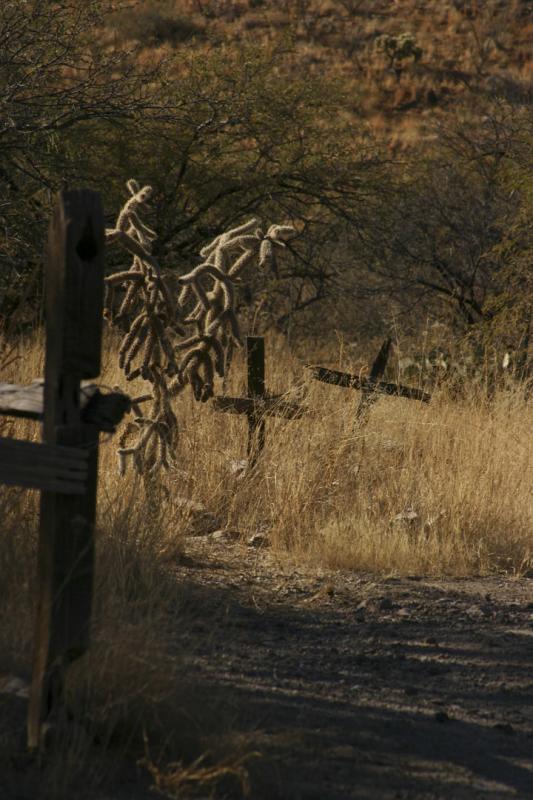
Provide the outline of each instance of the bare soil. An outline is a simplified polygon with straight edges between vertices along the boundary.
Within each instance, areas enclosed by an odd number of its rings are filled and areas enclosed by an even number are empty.
[[[496,577],[438,580],[417,576],[378,579],[374,576],[282,566],[265,550],[258,551],[238,545],[214,545],[207,536],[204,542],[196,539],[186,563],[179,567],[180,578],[188,582],[197,614],[195,626],[184,634],[180,649],[189,654],[183,678],[217,708],[220,719],[230,719],[233,732],[242,736],[248,749],[260,751],[262,758],[249,764],[254,780],[253,798],[303,800],[389,799],[533,798],[533,580]]]

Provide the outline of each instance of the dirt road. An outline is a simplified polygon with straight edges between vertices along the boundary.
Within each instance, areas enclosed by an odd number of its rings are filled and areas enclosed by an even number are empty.
[[[168,736],[179,737],[177,752],[189,763],[208,750],[212,763],[257,752],[247,763],[251,778],[251,800],[453,800],[533,798],[533,580],[496,578],[437,580],[416,576],[384,579],[348,572],[324,572],[278,563],[268,551],[206,537],[190,537],[181,563],[170,567],[182,589],[183,605],[171,618],[169,659],[175,667],[175,696],[164,701],[169,714]],[[28,762],[22,751],[26,700],[1,695],[0,798],[33,800],[56,795],[44,792],[39,762]],[[149,774],[128,757],[116,775],[103,778],[95,795],[90,780],[76,796],[98,800],[146,800],[154,795]],[[200,787],[199,792],[172,796],[202,798],[236,798],[230,781],[213,795],[209,787]],[[87,766],[95,759],[101,749],[95,741],[86,752]]]
[[[322,572],[278,566],[266,550],[257,551],[238,544],[217,544],[209,537],[193,540],[184,564],[178,567],[179,578],[187,583],[188,602],[195,610],[195,624],[181,635],[180,649],[187,654],[183,678],[221,721],[215,736],[225,728],[249,750],[258,750],[263,756],[251,763],[254,800],[328,800],[408,798],[413,800],[449,798],[533,798],[533,581],[490,578],[437,581],[418,576],[385,579],[340,572]]]

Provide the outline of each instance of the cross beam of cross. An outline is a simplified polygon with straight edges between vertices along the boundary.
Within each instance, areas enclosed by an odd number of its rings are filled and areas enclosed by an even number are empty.
[[[431,395],[423,390],[394,383],[385,382],[381,380],[387,364],[391,346],[391,340],[387,339],[382,346],[373,364],[368,378],[357,375],[342,372],[316,365],[306,365],[314,379],[322,382],[346,388],[361,390],[363,394],[355,417],[359,419],[365,416],[371,403],[375,401],[377,395],[382,394],[416,400],[427,403],[431,401]]]
[[[216,411],[246,415],[248,420],[248,458],[253,466],[265,445],[265,417],[274,416],[289,419],[295,419],[303,416],[305,409],[298,405],[285,400],[282,395],[272,395],[267,392],[265,382],[265,349],[263,337],[253,337],[249,336],[246,340],[247,370],[247,386],[248,394],[244,397],[234,397],[222,396],[214,398],[213,405]]]

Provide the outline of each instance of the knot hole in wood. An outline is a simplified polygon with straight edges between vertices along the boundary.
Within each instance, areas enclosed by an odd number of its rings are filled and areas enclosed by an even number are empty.
[[[88,262],[92,261],[98,255],[99,247],[94,232],[91,218],[89,217],[86,222],[80,238],[76,246],[76,252],[81,261]]]

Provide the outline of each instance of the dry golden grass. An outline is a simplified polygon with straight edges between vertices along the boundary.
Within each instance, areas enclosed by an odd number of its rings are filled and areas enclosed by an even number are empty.
[[[125,531],[135,527],[135,550],[140,558],[155,553],[169,559],[183,548],[183,497],[201,502],[226,525],[247,534],[267,529],[276,552],[341,568],[453,574],[484,573],[499,570],[516,573],[527,568],[533,539],[533,502],[531,482],[533,471],[533,407],[519,387],[503,390],[488,400],[482,386],[473,386],[462,400],[452,399],[444,388],[438,391],[429,405],[384,396],[375,403],[364,428],[353,424],[359,393],[310,381],[308,385],[308,414],[301,420],[268,419],[265,450],[256,469],[245,477],[231,473],[232,461],[246,458],[246,419],[213,411],[210,404],[198,404],[188,392],[176,399],[176,410],[181,429],[175,467],[146,492],[143,479],[130,470],[124,478],[117,475],[114,437],[106,437],[101,448],[99,499],[101,536],[107,538],[104,529]],[[267,385],[271,392],[285,392],[305,375],[303,361],[290,354],[281,337],[267,339]],[[41,372],[40,341],[24,348],[24,358],[12,367],[12,377],[23,383]],[[117,369],[114,345],[108,344],[101,383],[141,393],[144,381],[126,384]],[[246,390],[242,353],[235,359],[226,393],[239,394]],[[37,430],[31,422],[8,426],[23,437]],[[121,561],[120,540],[112,539],[108,546],[117,550],[113,558]],[[397,518],[408,511],[416,513],[411,520]],[[20,502],[32,505],[26,494]]]
[[[429,405],[381,397],[372,408],[365,428],[353,425],[359,393],[311,382],[307,399],[308,415],[299,421],[267,420],[267,445],[255,471],[241,478],[230,471],[231,461],[246,458],[246,419],[214,412],[209,404],[198,404],[187,392],[175,404],[182,431],[174,469],[149,486],[130,470],[122,479],[117,472],[114,437],[105,437],[101,447],[94,640],[90,655],[71,671],[69,690],[73,706],[90,710],[90,721],[102,743],[118,742],[123,752],[142,754],[144,729],[151,744],[165,731],[181,727],[160,720],[183,713],[179,691],[179,655],[172,643],[176,616],[187,626],[187,590],[176,581],[172,566],[186,547],[183,496],[201,502],[220,519],[221,526],[239,530],[243,538],[259,530],[269,534],[273,552],[280,560],[307,560],[309,567],[372,571],[384,574],[456,575],[502,573],[515,577],[530,570],[533,545],[533,407],[518,389],[502,391],[489,401],[479,387],[458,402],[441,390]],[[37,510],[37,493],[0,488],[0,504],[4,523],[0,536],[0,582],[2,586],[0,637],[2,669],[27,674],[31,658]],[[273,393],[288,390],[304,373],[303,363],[288,351],[281,338],[267,338],[267,385]],[[73,780],[86,779],[89,761],[97,784],[112,763],[84,759],[83,740],[76,751],[69,742],[69,771],[59,780],[57,770],[49,772],[48,797],[68,796]],[[24,383],[42,373],[42,342],[39,337],[21,343],[21,358],[4,378]],[[125,386],[116,367],[116,346],[108,342],[101,384]],[[2,434],[37,439],[38,429],[32,422],[3,422]],[[235,360],[227,394],[244,391],[243,355]],[[179,741],[160,746],[170,760],[181,759]],[[192,762],[203,749],[187,742]],[[226,753],[220,764],[238,764],[238,758]],[[215,767],[204,765],[209,777]]]
[[[406,573],[455,574],[504,572],[516,574],[528,569],[533,541],[533,445],[530,435],[533,425],[533,408],[519,389],[502,391],[489,401],[479,386],[461,401],[451,399],[443,388],[428,405],[386,397],[377,400],[364,427],[353,424],[359,393],[311,382],[307,399],[308,413],[301,421],[267,420],[267,445],[256,469],[244,477],[231,471],[232,461],[246,458],[246,419],[213,411],[210,405],[197,403],[188,393],[176,400],[176,411],[182,429],[174,469],[148,488],[131,469],[124,478],[117,474],[114,437],[106,437],[101,446],[99,497],[99,541],[116,596],[127,593],[130,579],[148,586],[138,595],[159,608],[161,599],[153,594],[153,560],[171,560],[183,550],[183,497],[201,502],[220,519],[221,526],[235,528],[245,536],[258,530],[267,531],[280,558],[293,557],[332,567]],[[7,537],[1,552],[2,562],[32,545],[36,510],[35,494],[3,489],[7,518],[17,516],[17,537]],[[267,381],[270,392],[287,391],[305,372],[301,362],[289,353],[282,340],[271,337],[267,343]],[[42,372],[41,342],[22,343],[24,355],[12,368],[12,378],[24,383]],[[114,348],[108,346],[101,383],[129,388],[117,371]],[[33,422],[3,422],[7,434],[36,439],[38,431]],[[244,367],[242,355],[234,361],[228,394],[244,392]],[[134,580],[128,571],[137,570]]]
[[[245,457],[246,424],[243,419],[214,413],[207,407],[184,401],[178,415],[184,425],[178,461],[181,471],[171,479],[176,491],[202,501],[228,525],[247,534],[261,528],[270,531],[274,549],[283,557],[307,558],[322,566],[403,573],[462,574],[501,571],[516,574],[528,569],[533,538],[533,502],[531,494],[533,447],[529,433],[533,423],[533,410],[518,390],[503,392],[488,402],[479,388],[461,402],[450,399],[443,389],[428,406],[400,399],[382,398],[375,405],[364,429],[352,425],[359,393],[314,383],[309,386],[309,416],[299,421],[268,420],[267,445],[256,474],[240,480],[228,474],[229,461]],[[279,341],[269,341],[268,384],[272,391],[286,390],[302,370]],[[418,515],[411,520],[397,518],[409,510]],[[235,378],[233,390],[242,390],[242,380]],[[235,371],[243,375],[242,363]]]

